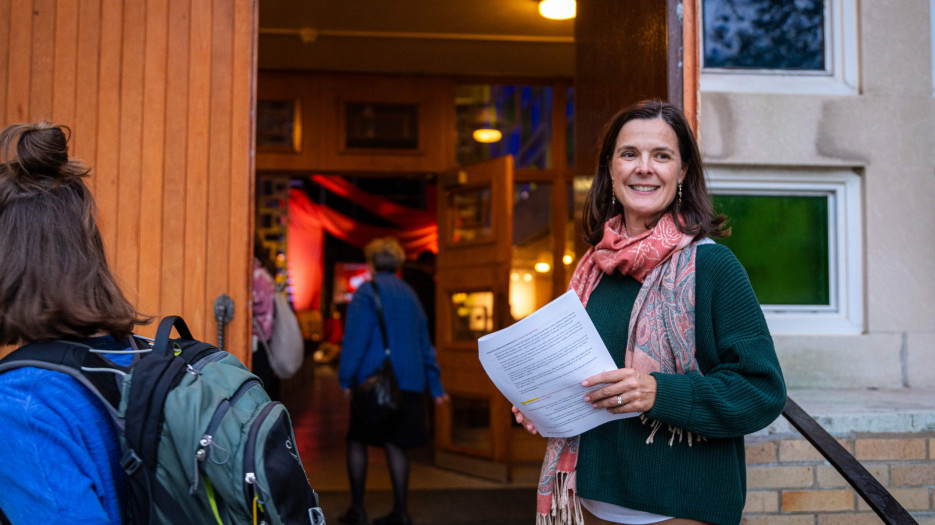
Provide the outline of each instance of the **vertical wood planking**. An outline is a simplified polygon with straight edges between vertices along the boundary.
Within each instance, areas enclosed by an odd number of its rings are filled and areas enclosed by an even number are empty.
[[[11,49],[11,34],[10,30],[11,24],[11,0],[0,0],[0,124],[5,125],[10,124],[12,121],[8,119],[6,110],[8,98],[9,64]]]
[[[249,361],[249,336],[253,175],[253,135],[257,0],[151,0],[127,2],[116,0],[0,0],[0,124],[44,118],[72,127],[71,153],[93,169],[87,183],[97,199],[99,224],[112,265],[125,292],[144,314],[158,316],[179,313],[185,316],[197,337],[214,341],[216,327],[213,316],[213,299],[224,292],[235,300],[235,317],[225,333],[225,347],[244,361]],[[137,328],[142,335],[154,335],[155,326]]]
[[[95,179],[95,197],[98,208],[98,224],[105,247],[108,259],[113,266],[117,247],[117,219],[118,201],[120,142],[120,91],[123,13],[123,0],[101,0],[99,77],[98,84],[98,123],[96,160],[92,174]]]
[[[145,48],[145,14],[145,2],[126,2],[124,6],[122,31],[123,37],[123,47],[120,77],[119,169],[119,175],[116,242],[117,247],[115,269],[121,277],[125,292],[134,304],[139,304],[139,287],[140,255],[149,252],[141,247],[139,233],[142,215],[149,212],[148,201],[142,193],[142,130]]]
[[[55,42],[54,57],[54,72],[52,96],[53,111],[52,118],[55,123],[67,125],[74,129],[76,116],[77,54],[78,17],[78,3],[73,1],[58,1],[56,5]]]
[[[9,75],[7,83],[6,116],[8,123],[26,122],[28,117],[31,64],[32,0],[22,0],[12,3],[10,9],[9,50],[8,67]]]
[[[85,163],[95,169],[85,182],[96,195],[97,163],[96,155],[97,147],[97,124],[99,95],[98,90],[100,43],[101,8],[99,0],[80,0],[77,47],[77,69],[80,79],[77,83],[76,96],[76,113],[71,153],[83,159]]]
[[[229,329],[229,337],[231,341],[228,350],[236,354],[246,363],[250,364],[251,353],[248,343],[251,331],[252,287],[252,241],[254,222],[254,173],[253,156],[255,135],[252,114],[255,103],[256,39],[257,0],[238,0],[235,4],[233,53],[234,58],[232,74],[233,88],[230,197],[232,210],[231,217],[230,268],[229,285],[236,300],[236,292],[243,291],[238,315],[233,320]]]
[[[210,108],[211,114],[209,151],[207,257],[208,265],[212,270],[206,274],[207,299],[212,302],[222,293],[231,294],[228,279],[230,254],[229,250],[231,208],[230,202],[231,160],[231,128],[232,84],[231,80],[233,37],[233,2],[221,0],[214,2],[213,11],[211,79],[212,93]],[[214,326],[213,307],[204,320],[208,326]]]
[[[29,120],[52,120],[52,104],[54,61],[55,29],[55,0],[33,0],[31,71],[30,75]]]
[[[166,120],[166,136],[164,148],[163,223],[162,242],[161,315],[184,314],[183,292],[186,282],[184,271],[184,230],[186,222],[185,195],[187,144],[189,61],[190,5],[189,0],[169,0],[169,10],[165,114]],[[198,338],[205,335],[192,325],[193,334]]]
[[[186,311],[186,319],[190,320],[191,328],[206,337],[211,333],[206,330],[207,303],[205,285],[206,274],[205,265],[209,257],[206,252],[206,241],[208,216],[207,205],[207,186],[209,135],[211,90],[212,2],[192,2],[191,16],[188,133],[187,172],[185,199],[186,216],[185,233],[185,267],[186,285],[184,291],[184,303]]]
[[[168,0],[147,0],[146,11],[144,62],[142,150],[142,170],[144,175],[141,181],[141,214],[139,232],[141,251],[138,255],[140,259],[140,271],[138,283],[140,311],[148,315],[159,315],[161,311],[161,290],[163,242],[163,177],[165,162],[164,152],[166,128],[166,94],[168,31]],[[151,326],[141,331],[154,336],[155,328]]]

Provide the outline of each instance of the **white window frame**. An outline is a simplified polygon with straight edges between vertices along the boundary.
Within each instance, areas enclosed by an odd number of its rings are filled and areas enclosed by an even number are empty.
[[[857,30],[858,25],[857,0],[825,0],[826,50],[826,72],[809,71],[797,72],[785,70],[743,70],[704,67],[704,37],[703,16],[699,18],[699,36],[701,40],[699,51],[702,68],[700,76],[700,89],[704,92],[723,92],[793,94],[855,95],[859,93],[858,44]]]
[[[933,97],[935,97],[935,0],[930,0],[930,39],[931,51],[932,73],[932,77]]]
[[[715,166],[707,168],[711,194],[717,195],[828,196],[829,266],[829,305],[761,305],[771,333],[782,335],[825,335],[858,334],[864,331],[863,295],[864,289],[862,242],[863,235],[861,197],[862,180],[852,169],[752,168],[732,166]],[[790,269],[790,278],[795,278],[794,271]],[[769,243],[769,238],[764,238],[763,243]]]

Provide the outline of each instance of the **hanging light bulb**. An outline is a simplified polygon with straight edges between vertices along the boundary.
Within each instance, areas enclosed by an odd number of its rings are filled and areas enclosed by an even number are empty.
[[[496,108],[489,106],[484,108],[481,113],[483,122],[479,128],[473,131],[472,135],[475,141],[482,143],[495,143],[501,140],[502,134],[499,130],[494,127],[497,120],[496,115]]]
[[[538,8],[541,16],[549,19],[562,20],[573,18],[576,16],[576,4],[575,0],[541,0]]]
[[[482,143],[494,143],[500,141],[502,137],[502,133],[498,130],[490,128],[481,128],[473,131],[472,135],[475,141]]]

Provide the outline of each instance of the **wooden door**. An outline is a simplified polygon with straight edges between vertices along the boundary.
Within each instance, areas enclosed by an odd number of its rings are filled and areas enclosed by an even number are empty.
[[[511,324],[509,297],[509,281],[512,241],[512,212],[513,158],[507,156],[444,174],[440,177],[438,205],[439,245],[436,274],[436,344],[443,383],[452,400],[437,410],[435,429],[436,463],[484,477],[504,480],[508,478],[510,415],[510,405],[490,381],[479,362],[477,354],[477,338]]]
[[[214,303],[223,293],[234,300],[234,314],[224,333],[224,347],[248,363],[250,358],[254,112],[257,0],[203,1],[0,0],[0,128],[13,123],[46,120],[71,127],[70,154],[83,160],[92,170],[87,182],[97,201],[97,218],[109,260],[127,296],[146,315],[182,314],[195,336],[215,343],[218,335]],[[155,325],[139,327],[143,335],[155,335]]]

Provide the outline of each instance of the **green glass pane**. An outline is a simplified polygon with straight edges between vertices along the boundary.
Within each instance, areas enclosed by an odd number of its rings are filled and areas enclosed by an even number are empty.
[[[824,196],[776,196],[714,195],[713,199],[715,210],[728,216],[732,232],[731,237],[717,240],[731,249],[748,272],[753,288],[761,304],[768,305],[829,305],[830,301],[828,198]]]

